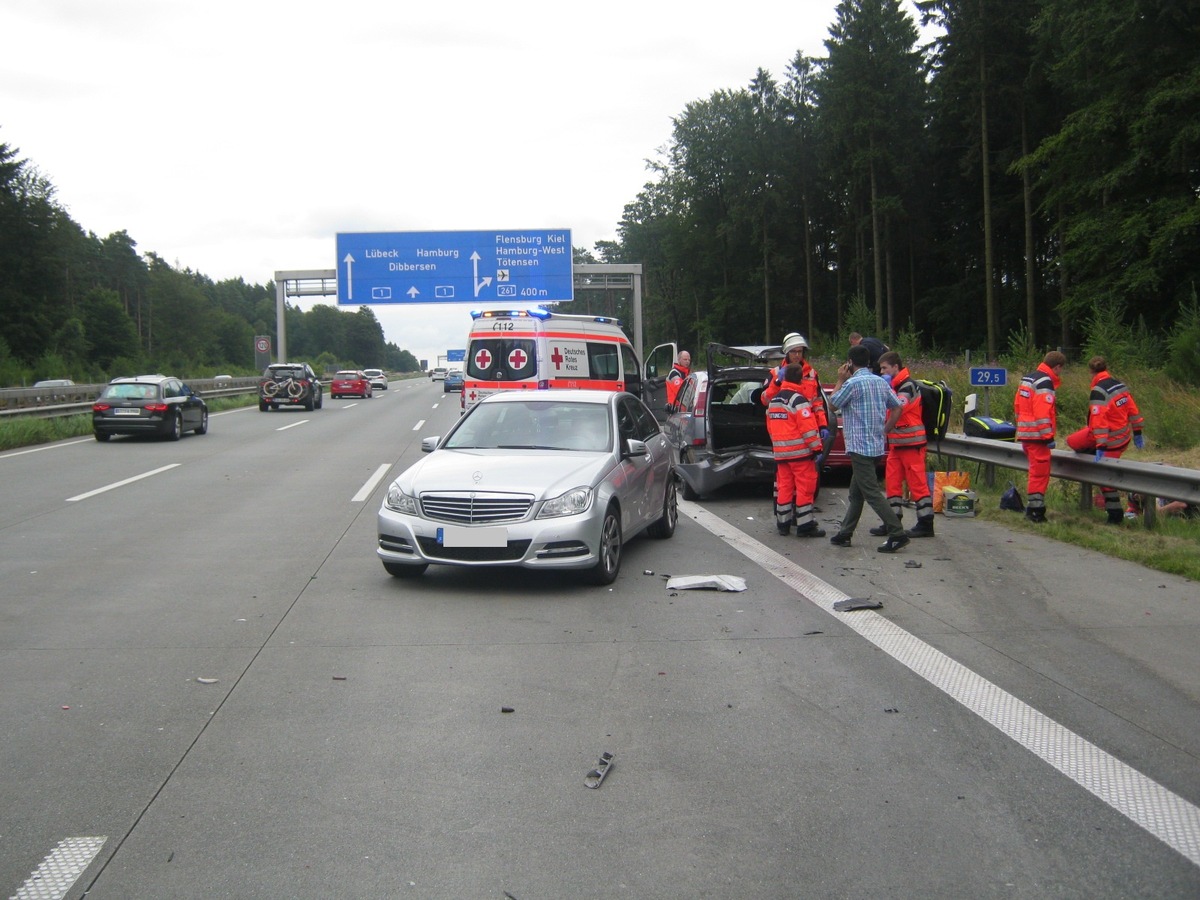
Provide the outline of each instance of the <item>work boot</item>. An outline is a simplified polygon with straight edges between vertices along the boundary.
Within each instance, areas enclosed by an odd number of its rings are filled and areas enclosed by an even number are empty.
[[[1107,510],[1107,519],[1106,524],[1111,525],[1121,525],[1124,517],[1120,510],[1111,510]]]
[[[777,530],[780,535],[785,536],[790,535],[791,529],[791,525],[777,524]]]
[[[852,534],[845,534],[840,531],[829,539],[832,545],[843,547],[851,547]]]
[[[869,529],[869,533],[873,536],[887,536],[889,533],[889,527],[883,524],[877,526]]]
[[[826,531],[818,526],[816,523],[807,523],[809,524],[797,527],[797,537],[802,538],[817,538],[826,536]]]
[[[915,526],[905,532],[908,537],[913,538],[934,537],[934,524],[932,515],[927,517],[919,518]]]
[[[1030,507],[1026,509],[1025,518],[1030,521],[1036,523],[1046,523],[1046,516],[1044,508],[1036,508]]]

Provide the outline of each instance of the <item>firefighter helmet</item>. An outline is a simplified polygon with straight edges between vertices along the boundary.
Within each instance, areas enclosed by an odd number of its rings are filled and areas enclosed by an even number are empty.
[[[783,339],[782,349],[785,356],[792,350],[800,348],[807,350],[809,346],[803,336],[798,333],[790,333]]]

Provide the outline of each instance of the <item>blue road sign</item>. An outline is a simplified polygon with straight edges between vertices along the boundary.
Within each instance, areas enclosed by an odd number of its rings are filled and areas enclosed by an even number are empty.
[[[573,300],[573,273],[571,236],[569,228],[494,232],[469,231],[374,233],[337,233],[337,301],[339,305],[418,303],[503,302],[534,303]]]
[[[465,349],[448,349],[446,357],[447,362],[464,362],[466,350]]]
[[[1007,370],[1003,368],[971,367],[969,371],[971,386],[997,387],[1007,385]]]

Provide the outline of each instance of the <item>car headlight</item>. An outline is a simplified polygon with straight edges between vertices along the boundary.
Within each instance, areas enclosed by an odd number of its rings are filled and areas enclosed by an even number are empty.
[[[586,487],[580,487],[571,490],[557,497],[544,502],[541,509],[537,515],[538,519],[581,514],[589,508],[593,495],[593,489]]]
[[[394,481],[389,487],[385,501],[388,508],[394,511],[415,516],[419,514],[417,501],[415,497],[405,493]]]

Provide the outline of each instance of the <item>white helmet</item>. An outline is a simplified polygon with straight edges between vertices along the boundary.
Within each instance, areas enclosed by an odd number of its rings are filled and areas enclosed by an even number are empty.
[[[791,350],[800,348],[807,349],[809,346],[803,336],[798,333],[790,333],[784,337],[782,348],[785,358]]]

